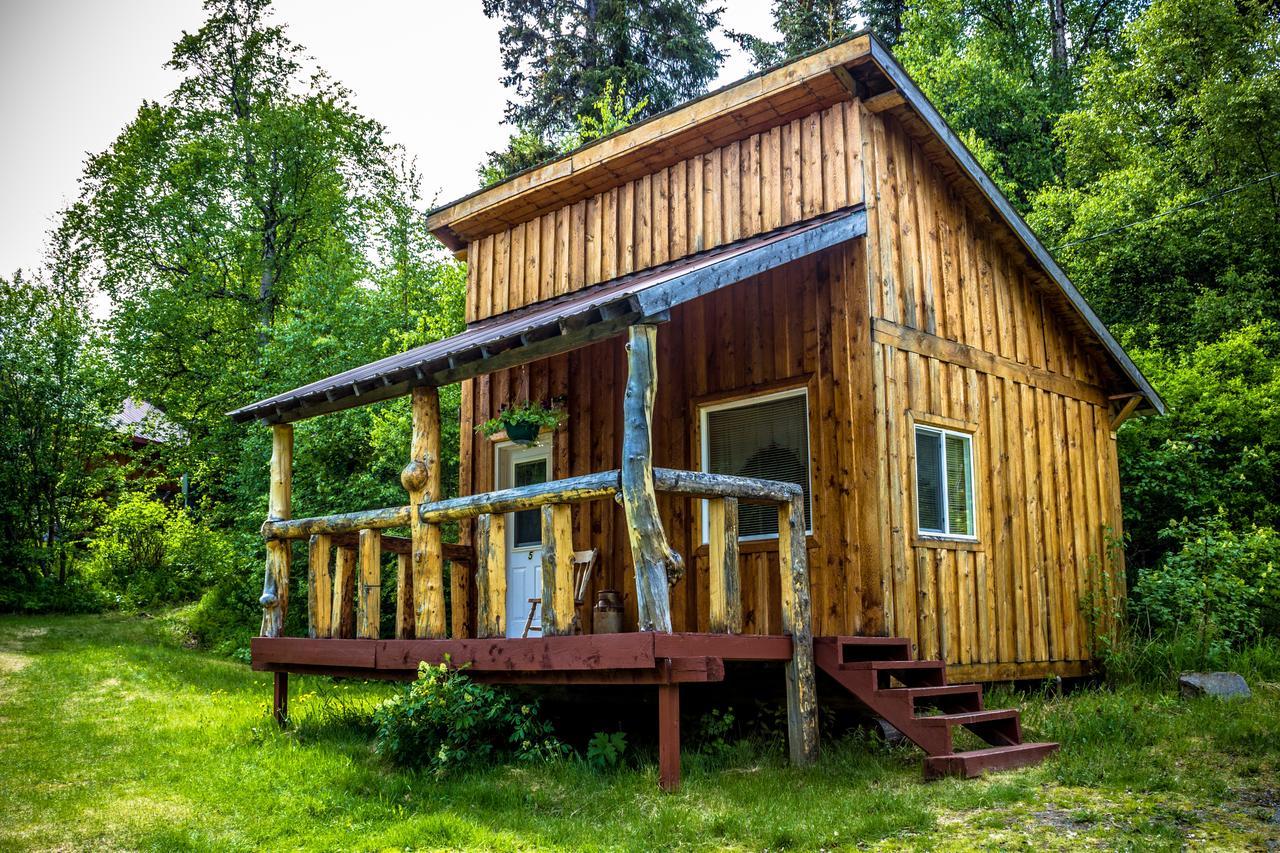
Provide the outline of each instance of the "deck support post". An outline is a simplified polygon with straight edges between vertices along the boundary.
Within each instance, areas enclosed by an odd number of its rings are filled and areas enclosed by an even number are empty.
[[[260,599],[264,611],[260,634],[265,637],[281,637],[283,633],[288,601],[291,542],[285,539],[271,539],[266,542],[266,562],[263,593]],[[286,520],[291,516],[291,487],[293,444],[293,424],[277,424],[272,427],[273,435],[270,471],[269,502],[267,523]]]
[[[572,538],[572,510],[570,504],[549,504],[542,507],[542,558],[541,631],[543,637],[558,636],[571,634],[575,612],[573,583],[574,557]]]
[[[806,765],[816,761],[818,750],[818,719],[812,631],[810,588],[807,563],[806,529],[803,496],[797,495],[788,503],[778,505],[779,559],[782,596],[782,631],[792,637],[792,657],[786,668],[786,685],[788,712],[788,737],[791,762],[796,765]]]
[[[356,548],[339,545],[336,549],[329,636],[333,638],[352,639],[355,635],[355,589],[358,563]]]
[[[637,614],[640,631],[672,632],[669,588],[680,579],[684,570],[683,559],[669,546],[658,510],[654,482],[652,452],[652,414],[657,385],[656,325],[639,324],[630,327],[627,346],[628,376],[623,405],[624,426],[621,474],[621,489],[633,561],[637,594]]]
[[[405,636],[429,639],[445,638],[447,634],[443,582],[443,552],[440,524],[423,522],[419,507],[426,501],[435,502],[441,499],[442,485],[439,394],[436,387],[420,386],[412,390],[412,437],[410,461],[401,474],[401,482],[409,494],[410,511],[412,591],[405,589],[397,592],[401,602],[411,594],[413,599],[404,606],[416,614],[411,626],[407,619],[404,628]]]
[[[680,752],[680,683],[666,683],[658,686],[659,770],[659,787],[665,791],[673,791],[679,788],[681,775]]]
[[[283,728],[287,725],[288,717],[288,672],[275,672],[273,690],[273,717],[278,726]]]

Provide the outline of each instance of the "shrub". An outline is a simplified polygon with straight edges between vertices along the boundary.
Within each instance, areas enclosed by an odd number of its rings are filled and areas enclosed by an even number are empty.
[[[1280,631],[1280,539],[1272,528],[1252,526],[1242,532],[1232,528],[1221,514],[1199,522],[1174,522],[1161,535],[1176,545],[1155,567],[1141,571],[1133,593],[1132,612],[1138,625],[1155,635],[1170,635],[1191,630],[1198,634],[1204,647],[1237,647],[1262,633]]]
[[[625,733],[620,731],[611,733],[600,731],[595,733],[588,743],[586,757],[587,763],[594,771],[601,772],[613,769],[620,765],[627,746]]]
[[[235,551],[225,536],[198,522],[184,509],[173,509],[142,494],[132,494],[124,497],[109,514],[91,544],[87,574],[125,607],[142,607],[183,602],[193,600],[220,579],[236,571]]]
[[[567,748],[555,737],[549,724],[539,718],[537,702],[519,702],[510,691],[472,681],[462,670],[451,668],[447,662],[439,665],[421,663],[417,680],[374,710],[377,751],[399,765],[415,769],[426,769],[439,776],[464,766],[512,759],[527,761],[548,759],[566,754]]]

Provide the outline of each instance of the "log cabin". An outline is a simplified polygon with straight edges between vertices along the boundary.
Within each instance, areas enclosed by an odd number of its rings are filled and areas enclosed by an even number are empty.
[[[657,687],[662,786],[679,782],[679,684],[722,681],[739,661],[777,662],[785,678],[791,760],[805,764],[817,755],[817,704],[831,691],[847,693],[925,749],[925,775],[968,774],[1038,761],[1056,745],[1023,742],[1016,710],[985,710],[978,682],[1088,675],[1125,590],[1115,429],[1130,415],[1164,411],[1159,397],[1032,232],[885,47],[864,32],[699,98],[430,212],[427,227],[468,266],[465,332],[237,409],[234,420],[266,422],[274,431],[262,637],[253,644],[253,666],[276,673],[276,716],[287,715],[287,672],[412,679],[420,661],[450,660],[493,682]],[[413,435],[402,507],[291,519],[292,421],[403,396],[412,397]],[[460,496],[441,496],[438,387],[462,382]],[[529,442],[477,433],[475,426],[526,402],[560,410],[563,420]],[[294,540],[307,539],[308,638],[282,637]],[[383,554],[395,553],[395,638],[378,637]],[[597,632],[591,609],[600,592],[622,598],[621,625]],[[988,745],[959,752],[951,734],[963,727]],[[440,524],[459,521],[460,543],[443,543]]]

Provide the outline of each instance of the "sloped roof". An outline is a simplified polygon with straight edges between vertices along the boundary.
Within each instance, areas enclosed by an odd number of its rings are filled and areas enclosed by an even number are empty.
[[[159,409],[146,401],[137,401],[130,397],[126,397],[122,404],[121,410],[109,418],[109,425],[119,433],[157,443],[161,443],[185,437],[185,431],[174,423]]]
[[[471,240],[677,162],[696,153],[852,97],[868,99],[895,95],[945,148],[956,169],[968,179],[1049,280],[1063,307],[1078,318],[1081,330],[1092,334],[1109,362],[1155,410],[1164,413],[1164,402],[1018,213],[886,47],[866,29],[779,66],[764,70],[563,155],[430,211],[427,227],[450,248],[461,252]]]

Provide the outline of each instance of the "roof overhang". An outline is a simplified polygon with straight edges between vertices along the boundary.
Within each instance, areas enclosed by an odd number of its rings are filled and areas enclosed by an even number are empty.
[[[622,333],[631,324],[663,322],[675,306],[866,234],[866,212],[861,205],[824,215],[625,276],[477,322],[458,335],[367,364],[229,412],[229,416],[238,423],[256,419],[279,424],[401,396],[416,386],[440,386],[569,351]]]

